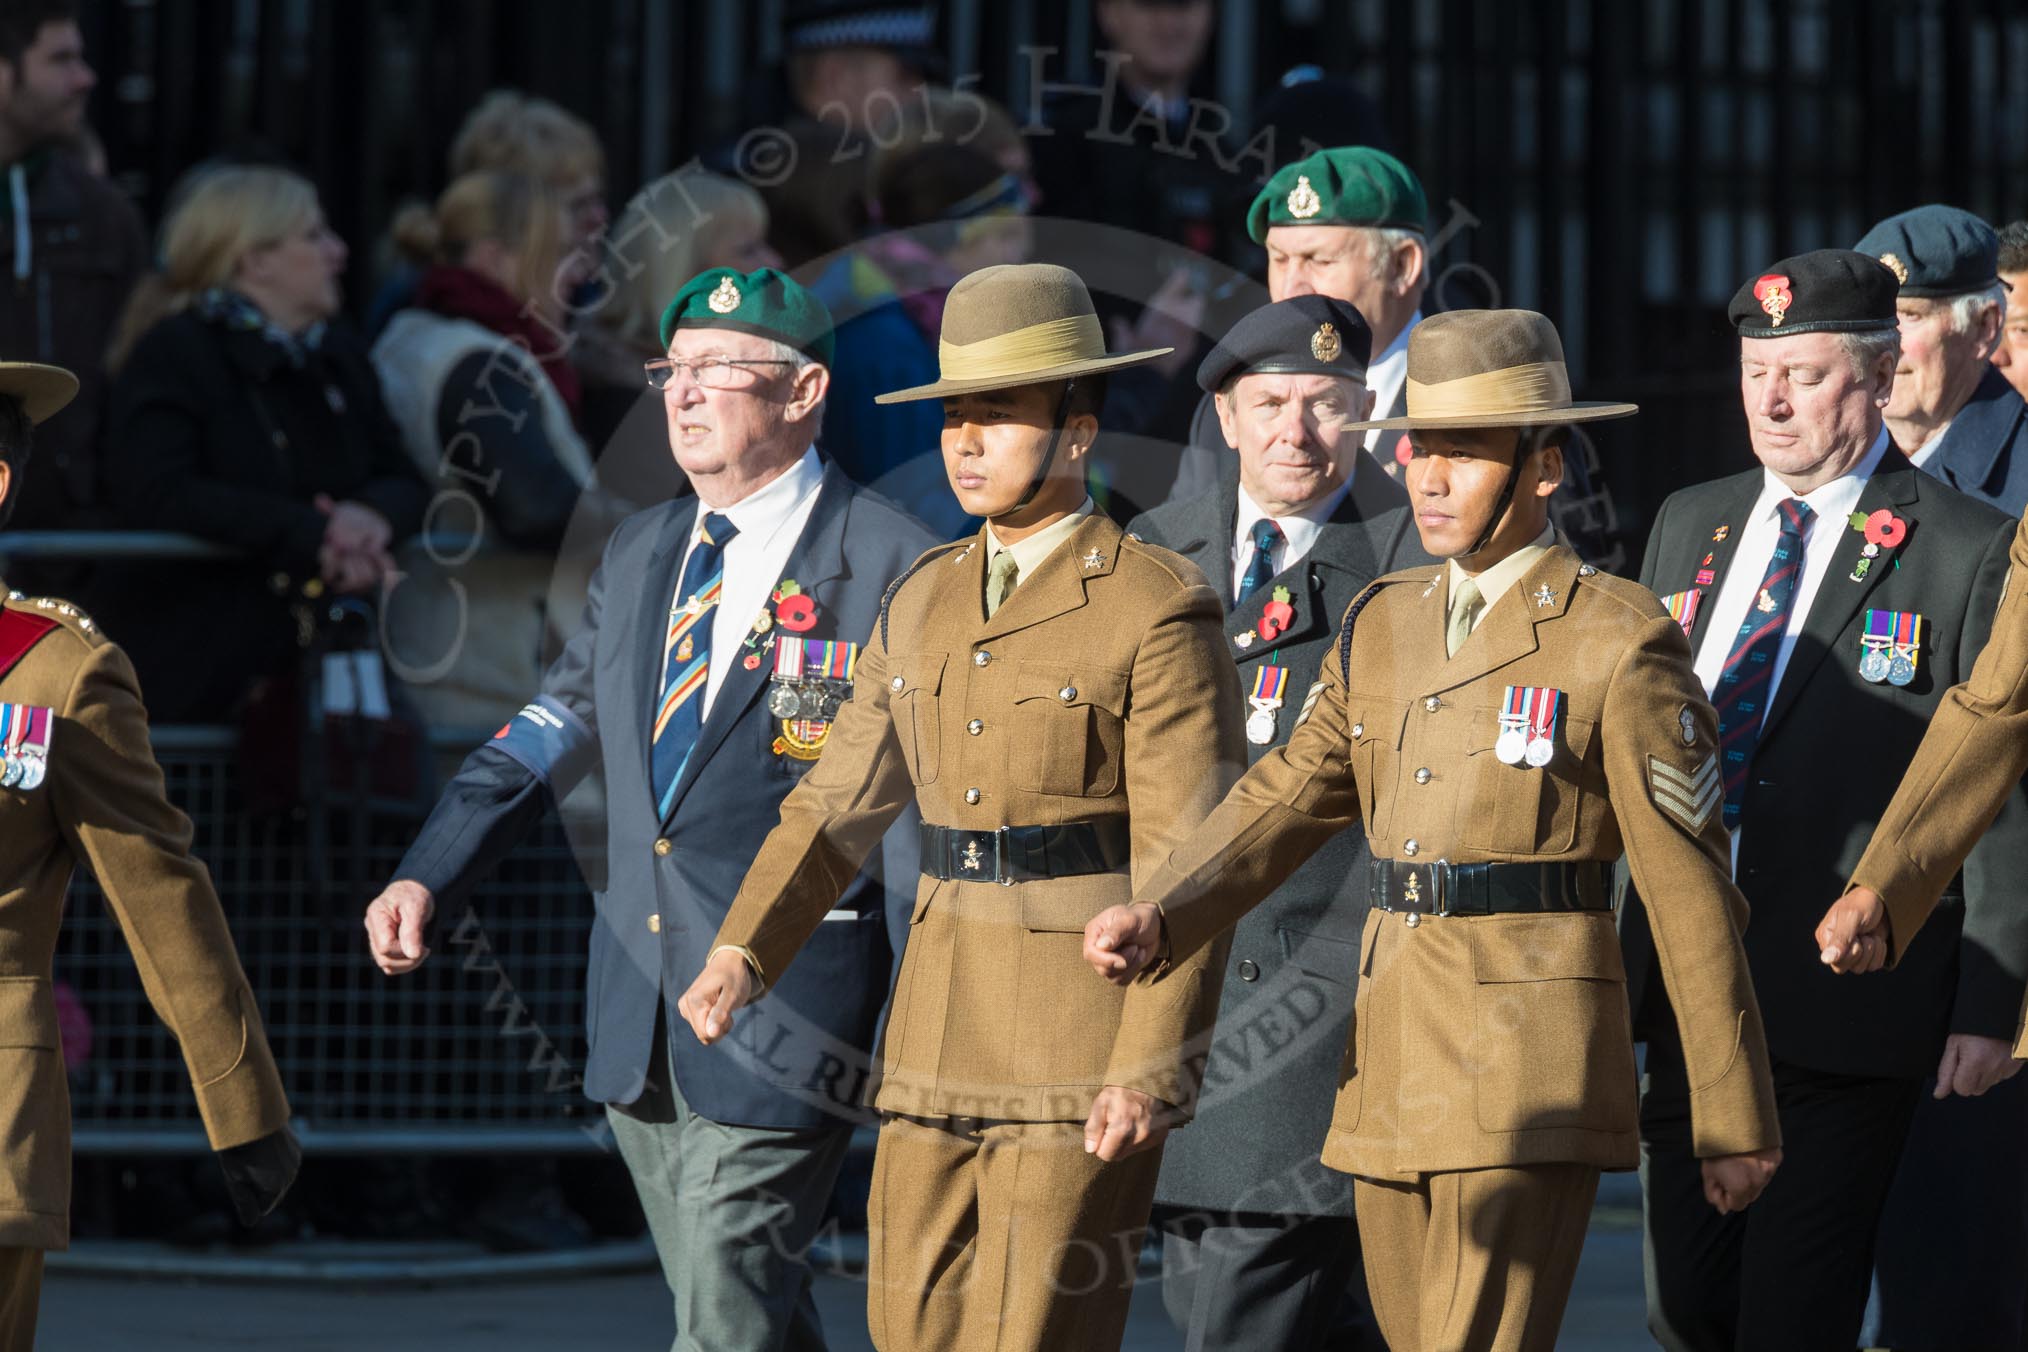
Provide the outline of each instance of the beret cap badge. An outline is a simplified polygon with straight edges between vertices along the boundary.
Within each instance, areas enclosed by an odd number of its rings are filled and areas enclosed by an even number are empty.
[[[717,286],[708,296],[706,302],[708,306],[714,313],[727,314],[737,309],[742,302],[743,297],[739,289],[729,276],[721,279]]]
[[[1767,274],[1757,280],[1754,287],[1755,294],[1759,299],[1761,309],[1770,316],[1771,325],[1778,328],[1794,299],[1788,276],[1779,274]]]
[[[1342,342],[1333,324],[1325,322],[1317,328],[1311,339],[1310,350],[1313,357],[1319,362],[1332,362],[1337,360],[1342,351]]]
[[[1894,273],[1899,283],[1906,284],[1909,276],[1909,270],[1907,264],[1895,253],[1890,251],[1880,254],[1880,262]]]
[[[1286,203],[1290,215],[1298,219],[1307,219],[1318,214],[1322,209],[1322,200],[1307,175],[1299,175],[1295,187],[1287,194]]]

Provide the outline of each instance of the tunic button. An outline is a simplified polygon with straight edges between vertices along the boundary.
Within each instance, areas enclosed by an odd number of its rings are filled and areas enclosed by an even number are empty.
[[[659,914],[651,914],[648,918],[647,924],[651,933],[659,934],[661,929],[661,919]]]
[[[1075,700],[1078,692],[1074,686],[1066,686],[1059,691],[1059,697],[1067,702]]]
[[[896,691],[903,690],[905,683],[905,678],[897,674],[891,681],[891,688]]]
[[[1433,695],[1426,698],[1424,702],[1424,707],[1426,712],[1433,713],[1438,711],[1442,706],[1442,700],[1438,697]]]
[[[1238,964],[1237,971],[1241,981],[1252,982],[1259,978],[1259,967],[1251,960],[1243,960]]]
[[[1363,723],[1356,723],[1351,726],[1350,732],[1352,737],[1357,738],[1362,737],[1364,732]]]
[[[1416,840],[1411,838],[1405,841],[1403,845],[1403,853],[1405,856],[1412,857],[1418,853],[1419,845]]]
[[[1426,768],[1418,768],[1414,773],[1415,782],[1419,785],[1425,785],[1429,783],[1432,777],[1430,770]]]
[[[981,795],[979,789],[974,787],[966,790],[964,794],[964,800],[969,805],[975,805],[979,803]]]
[[[980,735],[983,731],[984,726],[983,721],[975,718],[967,723],[967,729],[968,733],[974,736]]]
[[[987,650],[980,650],[974,653],[973,659],[974,665],[978,667],[982,667],[987,666],[991,659],[991,653]]]
[[[653,844],[653,851],[658,856],[667,856],[672,852],[673,844],[668,838],[657,838]]]

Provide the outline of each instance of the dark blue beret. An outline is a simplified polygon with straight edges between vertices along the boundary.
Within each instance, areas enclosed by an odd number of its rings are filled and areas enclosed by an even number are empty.
[[[1798,333],[1887,331],[1896,328],[1896,278],[1888,268],[1866,254],[1848,250],[1823,249],[1778,261],[1742,286],[1729,304],[1728,315],[1741,337],[1778,338]]]
[[[1255,373],[1322,374],[1364,381],[1371,350],[1371,330],[1354,306],[1331,296],[1308,294],[1264,305],[1240,319],[1204,358],[1197,371],[1197,383],[1205,392],[1217,392],[1231,376]]]
[[[1877,258],[1897,275],[1900,295],[1919,298],[1940,298],[1984,290],[1998,283],[1999,238],[1990,225],[1971,213],[1951,206],[1932,204],[1906,211],[1877,223],[1858,243],[1858,251]]]

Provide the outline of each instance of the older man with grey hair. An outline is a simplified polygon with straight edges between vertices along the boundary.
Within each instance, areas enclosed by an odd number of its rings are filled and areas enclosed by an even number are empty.
[[[1998,276],[1999,237],[1989,225],[1961,208],[1928,204],[1885,219],[1868,231],[1855,247],[1885,264],[1900,280],[1897,310],[1903,349],[1885,419],[1897,447],[1919,468],[1965,492],[2019,516],[2028,502],[2028,406],[1990,362],[2002,336],[2009,294]]]

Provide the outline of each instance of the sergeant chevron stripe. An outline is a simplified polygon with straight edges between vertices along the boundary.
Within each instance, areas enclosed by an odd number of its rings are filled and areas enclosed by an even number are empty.
[[[1314,683],[1307,692],[1300,711],[1294,725],[1299,727],[1308,719],[1325,688],[1325,683],[1321,680]]]
[[[1685,773],[1653,756],[1649,758],[1651,796],[1656,806],[1672,816],[1694,835],[1701,833],[1723,800],[1723,784],[1715,755],[1709,755],[1693,772]]]

